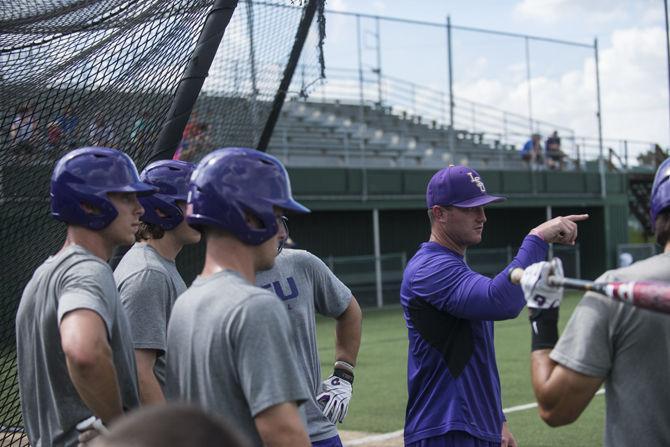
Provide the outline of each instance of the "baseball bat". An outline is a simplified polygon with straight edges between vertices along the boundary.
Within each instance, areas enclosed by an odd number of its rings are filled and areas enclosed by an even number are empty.
[[[578,290],[597,292],[608,297],[634,306],[666,314],[670,314],[670,283],[654,281],[603,282],[597,282],[568,278],[562,278],[553,276],[549,276],[547,282],[552,286],[557,287],[561,287]],[[519,268],[515,268],[510,273],[510,280],[515,284],[519,284],[523,274],[523,269]]]

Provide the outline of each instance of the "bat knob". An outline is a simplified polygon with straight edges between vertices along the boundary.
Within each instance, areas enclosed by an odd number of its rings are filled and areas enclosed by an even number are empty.
[[[524,271],[522,268],[517,267],[517,268],[512,269],[509,274],[509,278],[512,283],[515,284],[520,284]]]

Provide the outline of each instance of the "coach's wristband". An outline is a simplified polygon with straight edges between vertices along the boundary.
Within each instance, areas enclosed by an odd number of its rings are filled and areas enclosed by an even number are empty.
[[[549,309],[541,309],[529,308],[529,318],[531,325],[531,351],[543,349],[550,349],[554,347],[558,340],[558,327],[559,307]]]

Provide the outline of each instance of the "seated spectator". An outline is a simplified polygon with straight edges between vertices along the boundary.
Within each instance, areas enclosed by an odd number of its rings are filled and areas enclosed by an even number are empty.
[[[166,446],[177,447],[208,446],[246,447],[251,445],[245,440],[231,427],[217,416],[210,415],[197,408],[181,404],[164,404],[144,407],[128,414],[112,424],[108,433],[98,436],[89,445],[93,447],[162,447]]]
[[[182,134],[182,138],[173,156],[173,160],[190,161],[194,159],[197,144],[196,142],[199,138],[202,126],[198,121],[198,115],[196,111],[193,111],[188,122],[185,126]]]
[[[35,125],[34,112],[32,107],[28,105],[19,107],[10,127],[10,144],[20,151],[31,151],[34,145],[35,129]]]
[[[564,159],[566,155],[561,149],[561,140],[558,134],[555,130],[547,140],[546,139],[545,145],[547,160],[548,167],[551,169],[563,169],[564,165]]]
[[[50,151],[59,151],[61,144],[63,135],[63,131],[57,120],[50,122],[47,126],[47,149]]]
[[[90,126],[89,129],[89,143],[94,146],[109,147],[114,145],[115,137],[114,129],[105,120],[102,115],[98,115]]]
[[[76,132],[79,122],[79,118],[74,112],[71,106],[68,105],[56,120],[56,122],[60,128],[62,135],[60,143],[62,145],[67,149],[72,149],[78,146],[78,142],[76,136]]]
[[[531,168],[543,165],[543,159],[541,141],[541,136],[538,134],[533,134],[530,139],[524,145],[521,151],[521,159],[528,163]]]
[[[149,123],[150,117],[149,113],[145,111],[134,121],[130,136],[131,142],[133,145],[140,146],[144,145],[149,136]]]

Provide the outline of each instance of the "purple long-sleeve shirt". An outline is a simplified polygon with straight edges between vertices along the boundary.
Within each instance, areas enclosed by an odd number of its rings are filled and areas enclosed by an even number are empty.
[[[509,281],[509,270],[518,267],[524,268],[533,263],[546,259],[548,245],[537,236],[529,235],[524,240],[514,260],[499,274],[492,279],[472,271],[460,255],[439,244],[432,242],[423,243],[405,269],[401,289],[401,300],[409,336],[408,367],[408,400],[404,435],[406,444],[458,430],[489,442],[500,442],[503,420],[499,378],[495,358],[493,330],[493,321],[517,317],[525,304],[522,289]]]

